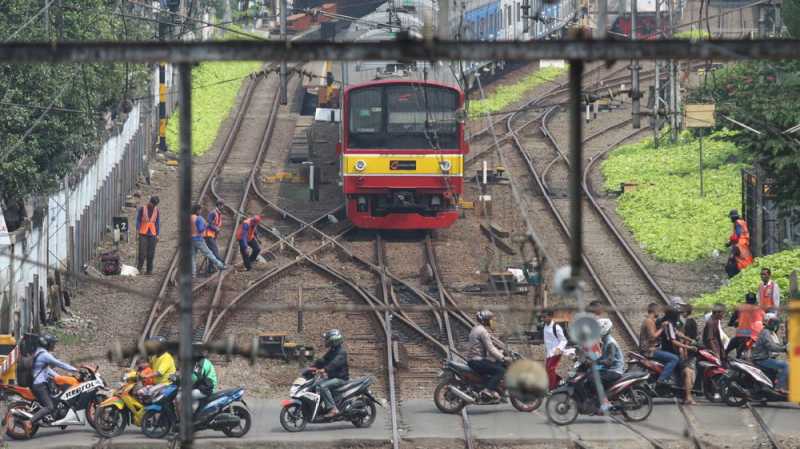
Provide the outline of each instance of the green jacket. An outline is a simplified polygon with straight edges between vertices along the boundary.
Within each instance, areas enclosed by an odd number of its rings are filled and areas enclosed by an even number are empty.
[[[207,378],[211,381],[212,387],[212,391],[216,390],[218,385],[218,381],[215,369],[212,363],[205,357],[198,361],[195,365],[192,375],[192,381],[195,385],[200,379]]]

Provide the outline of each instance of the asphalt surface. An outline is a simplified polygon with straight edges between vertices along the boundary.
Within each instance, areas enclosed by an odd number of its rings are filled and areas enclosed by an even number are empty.
[[[542,409],[530,414],[517,412],[509,405],[473,407],[468,410],[475,440],[521,442],[564,442],[577,438],[589,441],[641,441],[640,436],[608,418],[580,416],[574,425],[560,427],[550,424]],[[347,423],[323,425],[310,425],[301,433],[288,433],[281,428],[278,418],[280,407],[279,401],[251,400],[249,402],[254,420],[250,431],[243,439],[228,439],[216,432],[200,432],[196,438],[197,447],[234,447],[328,447],[349,442],[371,443],[389,442],[390,436],[389,421],[386,409],[379,408],[375,424],[369,429],[358,429]],[[424,441],[463,440],[463,430],[460,416],[441,414],[431,401],[423,400],[404,401],[400,409],[401,421],[400,435],[403,440],[413,441],[424,445]],[[688,408],[700,439],[719,442],[745,443],[752,440],[758,428],[747,420],[746,410],[727,407],[723,405],[702,403]],[[649,419],[632,426],[649,437],[662,441],[684,440],[686,427],[684,417],[671,401],[658,401]],[[69,428],[63,431],[56,429],[41,429],[34,439],[27,441],[9,441],[10,448],[88,448],[97,443],[97,436],[89,426]],[[800,435],[800,407],[785,404],[772,407],[756,407],[777,437],[797,439]],[[146,448],[163,446],[154,440],[147,439],[134,427],[129,427],[122,436],[114,439],[113,448]]]

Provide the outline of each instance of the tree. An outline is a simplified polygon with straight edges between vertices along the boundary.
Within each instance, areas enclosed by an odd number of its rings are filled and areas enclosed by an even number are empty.
[[[782,6],[781,13],[783,21],[791,36],[796,38],[800,37],[800,0],[784,0]]]
[[[94,155],[101,146],[104,114],[116,115],[127,99],[143,93],[147,75],[146,66],[129,64],[36,65],[15,65],[1,64],[0,69],[0,197],[7,204],[15,204],[30,194],[42,194],[52,191],[80,158]],[[141,14],[125,4],[100,0],[63,0],[63,11],[58,11],[52,5],[47,35],[41,20],[36,20],[24,27],[19,27],[41,9],[42,3],[28,0],[7,0],[0,3],[0,29],[4,31],[3,40],[19,29],[13,39],[17,41],[55,40],[58,36],[57,17],[63,14],[63,35],[65,40],[87,40],[144,39],[153,37],[152,23],[131,17]]]
[[[744,130],[730,137],[752,162],[757,163],[767,171],[768,175],[776,180],[778,200],[783,204],[800,205],[800,153],[797,149],[800,144],[800,134],[783,134],[784,131],[800,123],[800,110],[796,106],[800,100],[800,61],[751,61],[732,65],[709,75],[706,84],[690,93],[688,102],[714,101],[718,111],[761,132],[761,135]],[[731,125],[727,122],[719,122],[719,127]]]

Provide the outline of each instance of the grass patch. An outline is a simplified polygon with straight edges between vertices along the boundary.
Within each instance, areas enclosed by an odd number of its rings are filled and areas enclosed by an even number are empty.
[[[535,71],[518,82],[514,84],[501,86],[496,89],[496,91],[484,99],[470,102],[469,109],[469,116],[472,118],[478,117],[486,113],[493,113],[501,111],[511,104],[522,99],[525,94],[532,89],[554,80],[565,72],[564,68],[546,67]]]
[[[215,140],[222,122],[227,118],[234,104],[243,79],[249,74],[259,69],[263,63],[255,61],[213,62],[204,63],[192,69],[192,151],[194,155],[202,155],[209,149]],[[168,148],[173,152],[179,152],[179,113],[177,110],[169,119],[166,133]]]
[[[709,31],[697,29],[693,29],[676,33],[672,36],[676,39],[687,39],[693,41],[697,41],[702,40],[709,39],[710,35]]]
[[[606,189],[618,190],[623,182],[638,183],[635,191],[620,195],[618,212],[641,246],[657,260],[668,262],[691,262],[708,256],[715,250],[722,251],[731,226],[727,215],[730,210],[739,207],[741,196],[740,163],[732,162],[739,154],[735,145],[720,138],[730,135],[731,131],[720,131],[703,139],[704,161],[705,197],[699,197],[699,143],[686,131],[675,144],[661,144],[658,149],[654,148],[652,139],[624,146],[612,152],[602,166]]]
[[[767,256],[756,258],[754,263],[731,279],[730,283],[713,293],[706,294],[694,299],[693,303],[699,306],[708,307],[718,302],[731,306],[742,302],[746,293],[752,292],[757,294],[760,281],[760,274],[761,268],[771,268],[772,278],[779,284],[784,301],[789,290],[789,275],[794,270],[800,270],[800,247]]]

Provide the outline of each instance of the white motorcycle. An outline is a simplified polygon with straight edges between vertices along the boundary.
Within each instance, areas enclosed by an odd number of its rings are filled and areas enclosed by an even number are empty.
[[[62,391],[51,392],[54,407],[50,414],[44,417],[32,426],[30,433],[27,432],[24,425],[25,421],[29,421],[42,406],[36,401],[21,401],[10,404],[5,418],[6,432],[9,437],[16,440],[32,438],[40,427],[60,427],[62,430],[69,426],[82,426],[87,423],[94,426],[93,419],[99,404],[105,398],[99,393],[106,388],[106,384],[97,373],[97,367],[82,366],[79,371],[78,384]]]

